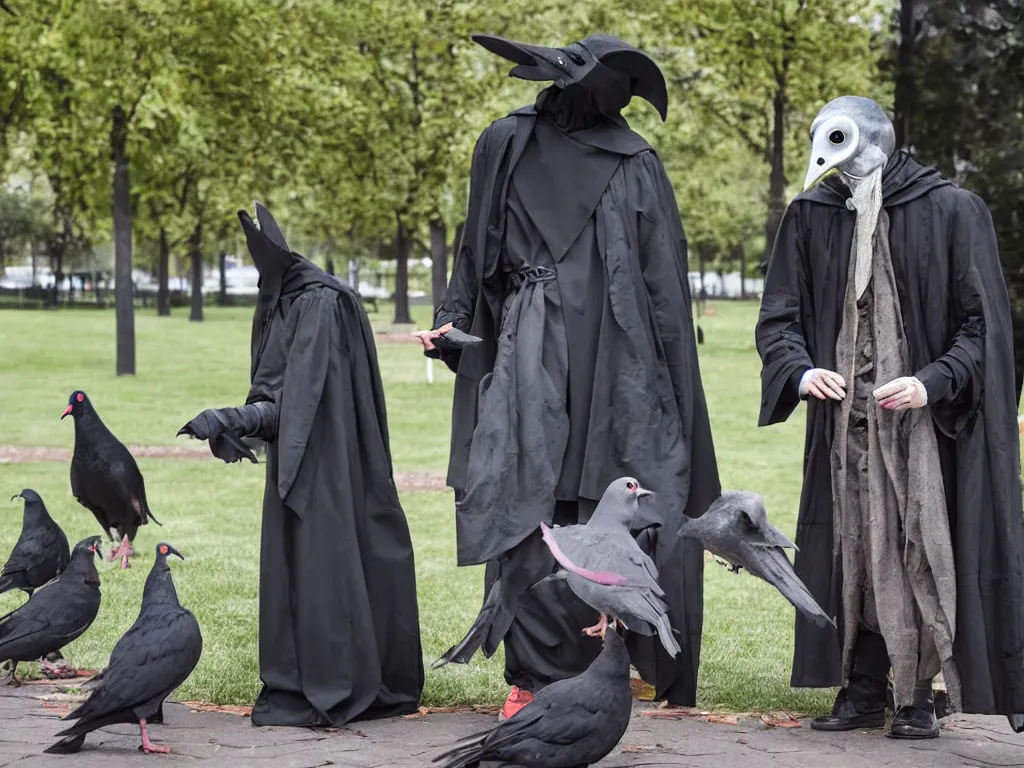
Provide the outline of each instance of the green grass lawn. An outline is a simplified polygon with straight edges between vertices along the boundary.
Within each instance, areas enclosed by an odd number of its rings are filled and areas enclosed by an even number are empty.
[[[247,391],[251,309],[209,309],[204,323],[189,323],[184,309],[167,319],[142,310],[136,314],[137,376],[115,377],[114,313],[94,310],[0,311],[0,408],[0,445],[72,447],[74,426],[58,419],[72,390],[85,389],[104,421],[124,442],[143,445],[174,444],[176,429],[205,407],[241,404]],[[200,665],[175,698],[249,704],[258,690],[257,638],[258,538],[264,468],[248,464],[226,465],[212,459],[140,459],[150,502],[163,527],[145,527],[136,542],[140,554],[127,572],[102,564],[103,603],[94,627],[64,651],[75,664],[101,668],[118,636],[134,621],[155,544],[164,538],[183,552],[187,562],[171,562],[181,601],[195,612],[204,631],[205,647]],[[801,470],[803,412],[786,425],[758,430],[759,362],[752,340],[757,304],[721,302],[699,320],[707,336],[699,355],[724,487],[757,490],[765,496],[771,518],[788,536],[794,533]],[[706,567],[705,618],[699,701],[706,708],[819,712],[830,706],[832,691],[794,692],[788,687],[794,609],[776,592],[759,580],[710,564]],[[449,491],[402,491],[415,545],[425,660],[428,665],[463,635],[481,602],[482,568],[455,567],[453,505]],[[425,382],[425,360],[414,344],[386,343],[377,347],[386,391],[395,471],[424,470],[442,473],[446,466],[453,376],[438,363],[433,384]],[[66,462],[0,463],[0,495],[5,499],[26,486],[38,490],[72,542],[98,532],[93,517],[71,497]],[[500,702],[506,693],[500,650],[494,659],[427,672],[425,705]],[[20,529],[20,500],[0,516],[0,558],[10,551]],[[385,304],[371,317],[380,329],[390,324],[391,308]],[[0,596],[0,614],[24,600],[19,595]],[[428,307],[413,308],[420,327],[429,325]]]

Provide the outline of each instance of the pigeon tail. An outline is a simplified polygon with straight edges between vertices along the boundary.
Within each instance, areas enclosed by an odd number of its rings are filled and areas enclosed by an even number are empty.
[[[606,586],[625,586],[629,584],[628,580],[620,575],[605,571],[594,572],[576,565],[565,554],[558,545],[551,533],[551,528],[541,522],[542,537],[555,559],[563,568],[589,581]]]
[[[431,665],[431,669],[437,669],[451,663],[467,664],[477,651],[481,649],[489,636],[497,618],[502,609],[504,597],[502,581],[500,577],[494,581],[476,618],[462,641],[450,648],[436,661]],[[484,649],[485,656],[489,658],[493,654],[493,650],[489,653]]]
[[[465,738],[447,751],[433,758],[431,762],[436,763],[446,758],[450,758],[442,768],[467,768],[478,764],[483,755],[483,743],[491,731],[490,729]]]
[[[44,753],[55,754],[74,754],[79,752],[84,743],[86,736],[84,732],[76,735],[65,737],[44,750]]]

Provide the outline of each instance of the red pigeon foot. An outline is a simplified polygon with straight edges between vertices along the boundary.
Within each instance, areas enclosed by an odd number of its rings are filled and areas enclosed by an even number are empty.
[[[145,719],[141,719],[139,723],[142,741],[141,748],[144,753],[149,754],[167,754],[171,751],[167,746],[157,745],[153,744],[149,739],[147,729],[147,723]]]
[[[60,658],[55,662],[51,662],[44,657],[40,659],[40,670],[42,675],[48,679],[70,679],[78,676],[78,671],[69,665],[64,658]]]
[[[608,619],[607,615],[602,614],[599,622],[595,625],[584,629],[582,633],[590,637],[599,637],[604,638],[608,625]]]

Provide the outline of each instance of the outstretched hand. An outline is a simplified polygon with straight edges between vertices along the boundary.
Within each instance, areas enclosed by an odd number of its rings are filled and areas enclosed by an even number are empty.
[[[432,350],[436,347],[431,341],[437,338],[452,330],[454,324],[450,322],[439,328],[430,330],[415,331],[412,335],[418,338],[425,350]]]
[[[874,396],[878,402],[879,406],[885,409],[899,411],[924,407],[927,403],[927,392],[922,382],[915,377],[899,377],[872,391]]]
[[[819,368],[813,368],[806,371],[800,380],[799,393],[801,397],[811,394],[821,400],[828,398],[841,401],[845,398],[846,390],[846,383],[843,377],[835,372]]]
[[[214,438],[223,432],[227,426],[226,421],[218,417],[217,409],[206,409],[176,432],[176,437],[185,434],[195,439],[206,440]]]

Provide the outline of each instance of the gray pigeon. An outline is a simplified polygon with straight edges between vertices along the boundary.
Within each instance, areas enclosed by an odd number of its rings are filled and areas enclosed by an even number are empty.
[[[668,605],[664,600],[665,594],[658,582],[658,571],[653,561],[639,546],[631,533],[631,525],[639,513],[639,498],[654,495],[633,478],[623,477],[610,483],[588,523],[550,528],[542,523],[542,536],[556,560],[566,570],[557,572],[555,578],[565,579],[576,596],[602,614],[598,625],[583,630],[588,636],[603,635],[610,615],[630,631],[647,636],[657,634],[666,650],[674,659],[681,650],[667,615]]]
[[[797,547],[768,521],[764,500],[758,493],[743,491],[726,491],[721,494],[701,517],[692,519],[684,516],[684,523],[679,532],[680,536],[698,539],[706,550],[728,562],[735,574],[742,568],[772,585],[792,604],[820,627],[835,623],[818,604],[795,572],[783,549]]]
[[[484,762],[533,768],[585,768],[600,761],[614,749],[627,729],[632,711],[632,695],[630,683],[630,660],[624,641],[614,629],[605,635],[602,651],[582,674],[555,682],[538,691],[532,702],[491,729],[469,737],[431,761],[436,763],[447,758],[443,768],[474,768]]]

